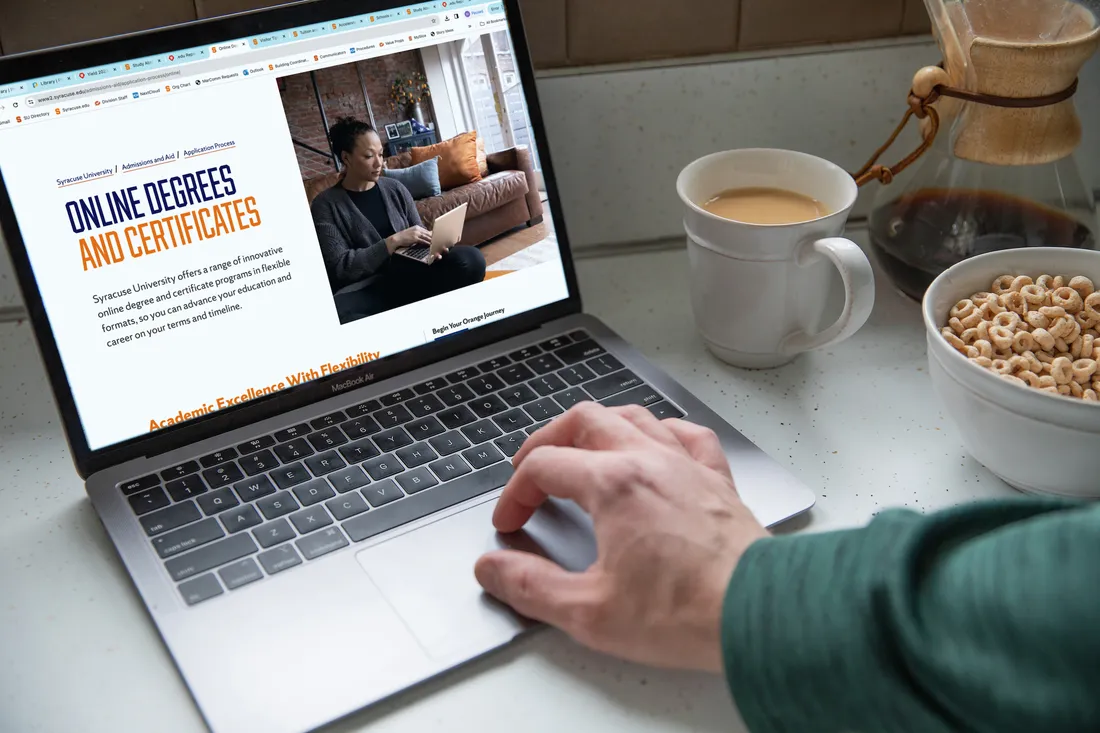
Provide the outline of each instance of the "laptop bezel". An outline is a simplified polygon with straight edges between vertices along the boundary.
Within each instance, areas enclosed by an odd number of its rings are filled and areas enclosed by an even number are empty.
[[[17,221],[2,171],[0,167],[0,223],[77,470],[82,478],[104,469],[139,457],[153,456],[182,448],[192,443],[341,394],[334,386],[364,376],[364,384],[380,386],[388,379],[533,330],[550,321],[583,311],[535,82],[535,77],[518,0],[502,0],[540,161],[545,188],[551,203],[548,213],[554,225],[569,294],[564,300],[400,353],[360,367],[230,409],[95,450],[89,447]],[[0,58],[0,85],[135,58],[352,16],[402,7],[405,3],[388,0],[308,0],[278,6]]]

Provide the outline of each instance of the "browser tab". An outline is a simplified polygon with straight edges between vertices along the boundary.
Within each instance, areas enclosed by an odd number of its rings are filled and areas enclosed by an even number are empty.
[[[208,58],[210,54],[209,48],[205,46],[178,51],[173,54],[169,54],[167,59],[169,63],[188,63]]]
[[[208,47],[212,56],[222,56],[233,55],[248,51],[250,46],[249,42],[244,40],[230,42],[217,44]]]

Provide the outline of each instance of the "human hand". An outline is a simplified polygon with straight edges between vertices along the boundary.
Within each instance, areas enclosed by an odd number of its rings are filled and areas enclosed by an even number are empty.
[[[571,573],[541,556],[513,551],[496,551],[478,559],[475,575],[487,592],[525,616],[558,627],[585,646],[633,661],[663,667],[722,671],[721,615],[726,589],[740,557],[752,543],[769,535],[739,498],[722,448],[714,432],[680,420],[659,421],[643,407],[609,409],[590,402],[578,405],[531,436],[514,458],[515,473],[497,504],[492,522],[501,533],[518,532],[548,496],[574,501],[593,518],[598,548],[597,562],[585,573]]]
[[[397,232],[386,240],[388,250],[391,254],[399,249],[421,245],[430,246],[432,240],[432,236],[431,232],[420,226],[414,226],[399,232]]]

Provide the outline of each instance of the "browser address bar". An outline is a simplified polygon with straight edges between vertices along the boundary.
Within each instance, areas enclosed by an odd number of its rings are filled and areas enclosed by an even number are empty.
[[[107,82],[76,88],[69,90],[29,97],[27,101],[28,105],[57,103],[75,99],[75,98],[89,96],[142,85],[147,83],[158,82],[168,79],[181,77],[183,73],[179,68],[156,73],[127,77],[111,82]]]

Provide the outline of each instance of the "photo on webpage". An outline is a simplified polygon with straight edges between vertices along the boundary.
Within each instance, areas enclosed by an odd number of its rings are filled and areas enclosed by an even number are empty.
[[[549,262],[560,263],[558,245],[540,183],[541,177],[526,104],[507,32],[500,31],[419,49],[397,50],[385,56],[357,59],[354,45],[339,53],[347,63],[279,78],[278,87],[318,240],[317,256],[323,261],[340,323],[347,324]],[[432,242],[444,246],[457,238],[452,247],[433,259]],[[426,255],[427,262],[408,257],[408,247]]]

